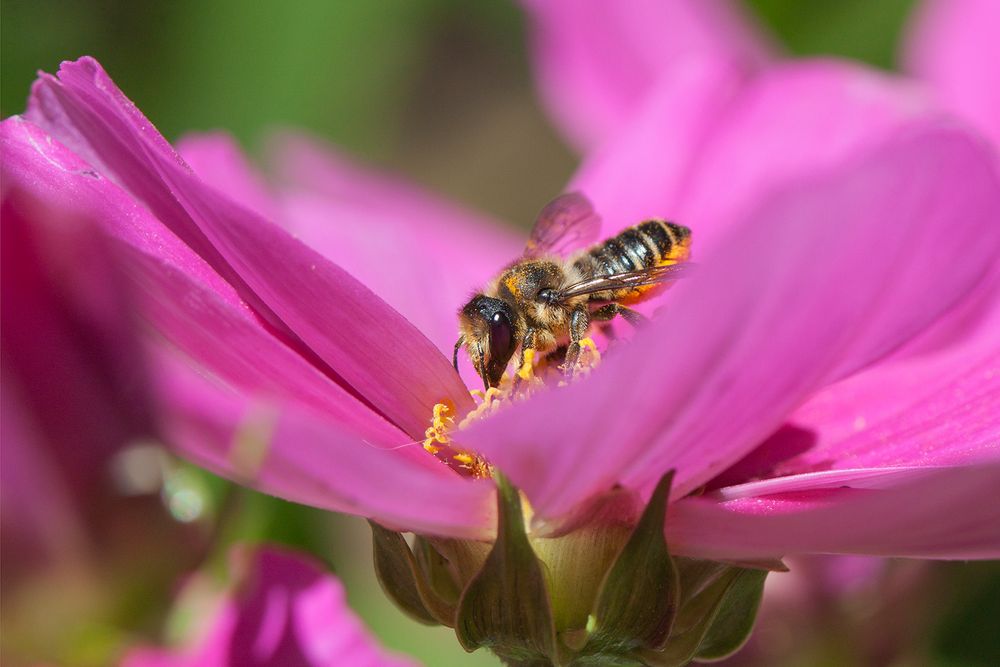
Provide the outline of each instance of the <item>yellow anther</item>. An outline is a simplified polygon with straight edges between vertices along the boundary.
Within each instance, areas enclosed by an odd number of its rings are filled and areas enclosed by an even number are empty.
[[[454,411],[454,405],[449,401],[445,401],[435,405],[433,409],[432,425],[425,430],[425,438],[423,442],[423,447],[429,452],[436,455],[442,450],[442,445],[447,445],[450,440],[448,433],[454,423],[454,417],[448,415]]]
[[[524,360],[520,367],[502,377],[499,386],[491,387],[483,391],[471,390],[470,394],[477,401],[474,408],[458,420],[454,404],[444,401],[435,405],[432,411],[431,426],[425,430],[424,448],[453,469],[477,478],[489,477],[493,474],[489,463],[481,457],[460,448],[461,435],[455,443],[452,436],[456,427],[460,431],[481,418],[496,413],[512,402],[526,399],[538,388],[552,383],[565,384],[565,376],[561,373],[556,361],[540,355],[533,349],[527,349],[524,355]],[[580,341],[580,355],[571,375],[586,374],[599,363],[601,355],[594,341],[590,337]]]
[[[454,404],[446,400],[434,405],[432,412],[432,425],[425,430],[425,439],[423,443],[425,450],[439,458],[442,462],[454,467],[460,468],[475,477],[487,477],[491,475],[488,464],[480,458],[453,447],[451,443],[450,432],[455,427],[455,409]]]
[[[454,409],[450,401],[435,404],[433,411],[433,417],[435,424],[443,420],[451,421],[453,418],[445,416]]]

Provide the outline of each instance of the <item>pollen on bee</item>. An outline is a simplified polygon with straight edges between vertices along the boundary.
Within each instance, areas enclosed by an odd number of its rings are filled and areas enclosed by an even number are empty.
[[[534,377],[534,363],[536,354],[536,350],[532,349],[525,350],[524,359],[524,363],[517,371],[518,377],[526,381],[531,381]]]

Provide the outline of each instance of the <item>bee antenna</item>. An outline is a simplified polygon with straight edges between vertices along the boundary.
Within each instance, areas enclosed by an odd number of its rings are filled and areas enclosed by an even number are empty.
[[[464,334],[459,337],[459,338],[454,347],[453,356],[453,365],[457,373],[459,371],[458,366],[458,356],[460,348],[465,344],[466,338]]]

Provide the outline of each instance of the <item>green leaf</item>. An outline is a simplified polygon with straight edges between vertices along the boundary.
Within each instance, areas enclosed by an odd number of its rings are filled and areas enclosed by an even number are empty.
[[[660,481],[634,530],[605,577],[595,608],[595,630],[584,652],[621,655],[640,649],[659,650],[666,644],[677,609],[679,593],[678,574],[668,550],[664,534],[666,509],[673,472],[669,471]]]
[[[373,537],[373,552],[375,569],[378,580],[384,591],[400,609],[419,622],[430,625],[437,625],[438,621],[424,603],[417,586],[416,565],[411,551],[401,534],[387,529],[370,520]]]
[[[456,620],[456,634],[463,647],[470,652],[485,646],[511,664],[540,664],[543,659],[556,660],[556,642],[549,597],[541,565],[526,536],[519,492],[499,472],[495,477],[498,490],[498,523],[497,538],[480,571],[471,579],[460,600]]]
[[[719,613],[699,647],[695,658],[700,661],[714,661],[724,659],[739,650],[747,640],[753,627],[762,596],[767,571],[743,569],[736,575],[736,580],[727,591],[721,604]]]

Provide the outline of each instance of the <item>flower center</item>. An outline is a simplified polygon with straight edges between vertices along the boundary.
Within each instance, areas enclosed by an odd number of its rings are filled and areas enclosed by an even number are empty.
[[[567,382],[587,375],[600,364],[601,356],[592,338],[586,338],[580,341],[581,351],[574,368],[566,370],[546,356],[539,356],[534,348],[526,351],[523,365],[515,371],[505,373],[498,387],[492,387],[485,392],[477,390],[470,391],[477,406],[459,419],[454,404],[447,399],[434,405],[430,426],[425,430],[424,449],[460,474],[477,478],[489,478],[493,476],[491,464],[484,458],[476,453],[465,450],[453,440],[455,430],[461,431],[472,423],[492,414],[515,402],[525,400],[540,389],[550,384],[563,387]]]

